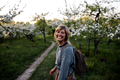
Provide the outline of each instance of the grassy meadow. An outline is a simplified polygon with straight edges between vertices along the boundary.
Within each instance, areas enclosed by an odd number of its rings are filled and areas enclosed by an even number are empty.
[[[54,40],[52,36],[46,36],[47,40],[47,41],[45,44],[43,37],[44,36],[37,36],[35,37],[34,38],[35,42],[30,41],[30,40],[25,37],[23,38],[13,39],[13,43],[11,44],[10,45],[10,40],[6,40],[2,43],[0,43],[0,80],[14,80],[30,66],[32,62],[36,60],[36,58],[40,56],[51,44],[51,41],[55,41]],[[97,56],[94,56],[94,47],[93,40],[91,40],[90,47],[90,53],[88,57],[88,47],[87,40],[83,39],[80,40],[81,44],[81,50],[82,52],[86,57],[87,68],[86,71],[83,76],[80,76],[76,75],[77,79],[78,80],[119,80],[120,76],[119,78],[120,72],[119,73],[120,67],[120,41],[114,40],[108,45],[107,44],[108,40],[104,40],[100,41],[98,49],[98,53]],[[57,45],[57,43],[53,49],[52,49],[41,63],[33,73],[32,76],[27,80],[54,80],[55,76],[55,73],[53,76],[49,75],[49,72],[54,66],[56,54]],[[79,48],[78,41],[73,37],[69,39],[72,45],[78,49],[79,51]],[[9,49],[6,48],[6,45],[10,46],[9,47]]]
[[[14,38],[11,45],[10,40],[4,40],[3,43],[0,43],[0,80],[14,80],[28,68],[31,64],[31,63],[35,61],[37,57],[38,57],[51,45],[51,41],[53,41],[54,40],[52,36],[46,36],[47,42],[44,42],[44,40],[43,35],[39,35],[39,36],[34,37],[35,42],[33,42],[28,39],[26,38],[28,37],[18,38]],[[7,49],[6,45],[8,45],[9,49]]]
[[[88,49],[87,40],[82,39],[81,41],[80,39],[81,45],[81,50],[84,55],[85,53],[86,59],[87,67],[86,71],[83,76],[80,76],[76,75],[77,79],[78,80],[119,80],[120,78],[120,71],[119,73],[120,67],[120,41],[113,40],[108,46],[107,44],[108,40],[104,40],[100,41],[98,49],[98,53],[97,56],[94,56],[94,47],[93,40],[91,40],[90,47],[90,53],[88,57]],[[37,67],[36,71],[34,71],[32,75],[29,79],[30,80],[54,80],[55,76],[55,73],[53,76],[49,75],[49,71],[54,67],[55,59],[55,57],[57,45],[49,52],[49,53],[39,66]],[[74,38],[70,38],[70,41],[74,47],[75,46],[79,51],[79,48],[78,41],[74,40]]]

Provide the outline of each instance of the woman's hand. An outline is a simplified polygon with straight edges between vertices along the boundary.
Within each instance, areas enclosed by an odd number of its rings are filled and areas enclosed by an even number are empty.
[[[56,69],[56,65],[54,68],[50,70],[50,75],[53,75],[57,68]]]

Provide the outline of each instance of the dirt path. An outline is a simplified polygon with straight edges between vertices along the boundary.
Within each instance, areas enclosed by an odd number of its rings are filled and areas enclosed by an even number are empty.
[[[34,70],[35,72],[35,70],[37,67],[42,61],[46,56],[51,49],[55,46],[55,42],[52,42],[51,46],[48,48],[47,49],[41,56],[37,58],[38,59],[31,64],[33,65],[29,65],[31,66],[27,69],[26,69],[24,73],[19,76],[18,77],[16,80],[27,80],[32,74]]]

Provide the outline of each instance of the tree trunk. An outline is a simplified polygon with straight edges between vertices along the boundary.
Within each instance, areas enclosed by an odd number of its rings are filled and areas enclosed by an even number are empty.
[[[88,57],[90,54],[90,40],[92,39],[88,38]]]
[[[45,18],[44,20],[43,29],[44,41],[46,42],[45,30]]]
[[[78,38],[79,48],[81,51],[81,44],[79,39]]]
[[[33,42],[35,42],[33,39],[32,33],[30,36],[30,40]]]
[[[76,32],[76,24],[74,22],[74,26]]]
[[[46,39],[45,32],[43,32],[44,38],[45,43],[46,41]]]
[[[28,34],[27,36],[26,34],[27,39],[30,39]]]
[[[113,39],[109,39],[108,43],[106,44],[109,45],[112,40]]]
[[[0,38],[0,43],[2,43],[2,38]]]
[[[97,56],[98,46],[99,41],[95,40],[94,40],[95,52],[95,56]]]
[[[10,37],[11,45],[12,43],[13,35],[11,33]]]
[[[4,37],[1,37],[0,39],[0,43],[3,43]]]

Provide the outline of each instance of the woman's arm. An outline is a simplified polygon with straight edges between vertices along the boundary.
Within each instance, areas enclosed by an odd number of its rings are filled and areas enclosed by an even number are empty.
[[[56,65],[54,68],[50,70],[50,75],[53,75],[57,68],[56,69]]]

